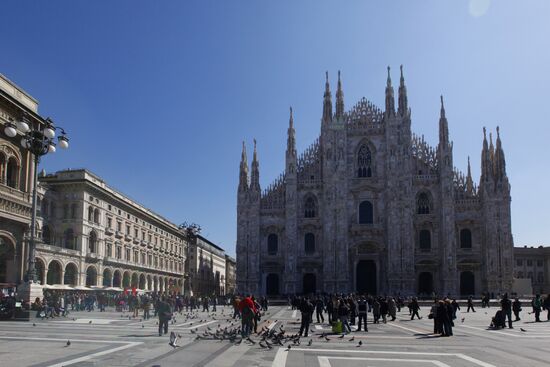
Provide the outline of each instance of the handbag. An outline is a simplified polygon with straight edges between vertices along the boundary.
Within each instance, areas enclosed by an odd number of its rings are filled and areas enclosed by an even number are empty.
[[[428,319],[433,319],[434,317],[433,313],[431,313],[428,315]]]

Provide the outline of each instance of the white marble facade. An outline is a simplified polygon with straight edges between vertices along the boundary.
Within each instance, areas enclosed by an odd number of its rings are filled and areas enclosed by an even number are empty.
[[[338,73],[335,113],[327,74],[319,138],[299,156],[296,151],[292,109],[288,129],[285,171],[262,192],[259,182],[259,164],[255,142],[250,174],[244,142],[241,161],[237,209],[237,292],[260,294],[292,294],[320,292],[359,292],[383,294],[439,294],[464,295],[511,290],[513,277],[513,243],[510,214],[510,185],[506,174],[504,154],[498,128],[495,146],[483,128],[481,175],[479,185],[474,184],[469,163],[465,175],[453,166],[453,144],[449,139],[449,129],[442,98],[439,125],[439,143],[434,148],[411,131],[411,117],[402,69],[396,107],[389,67],[384,111],[363,98],[346,112],[341,80]]]

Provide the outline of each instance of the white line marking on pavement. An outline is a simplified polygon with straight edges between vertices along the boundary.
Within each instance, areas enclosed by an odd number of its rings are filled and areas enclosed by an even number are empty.
[[[217,320],[211,320],[213,321],[206,322],[195,326],[184,328],[182,329],[185,330],[194,329],[198,328],[202,326],[207,326],[205,325],[211,324],[217,322]]]
[[[274,321],[276,322],[272,322],[267,328],[267,330],[272,330],[278,322],[279,321]]]
[[[440,356],[454,356],[468,361],[483,367],[496,367],[496,366],[479,360],[461,353],[448,353],[426,352],[413,352],[391,351],[383,351],[361,350],[337,349],[312,349],[296,348],[292,348],[291,351],[313,352],[324,353],[360,353],[383,354],[408,355],[417,355]],[[277,355],[281,349],[285,352],[283,348],[279,348]]]
[[[288,354],[289,353],[282,348],[279,348],[276,354],[272,364],[272,367],[285,367]]]
[[[522,334],[518,334],[510,332],[506,332],[497,330],[491,330],[475,327],[465,325],[461,325],[461,327],[488,332],[484,335],[498,334],[515,337],[524,338],[546,338],[550,337],[550,334],[540,334],[532,335]]]
[[[292,314],[292,318],[296,318],[297,316],[297,310],[294,310]]]
[[[416,329],[409,328],[402,326],[390,323],[387,323],[386,325],[403,329],[409,331],[416,333],[414,334],[420,334],[427,335],[431,334],[429,332]]]
[[[331,357],[319,356],[318,359],[320,367],[332,367],[328,359],[349,360],[367,361],[400,362],[425,363],[432,363],[439,367],[450,367],[449,365],[437,360],[415,359],[407,359],[385,358],[375,358],[353,357]]]

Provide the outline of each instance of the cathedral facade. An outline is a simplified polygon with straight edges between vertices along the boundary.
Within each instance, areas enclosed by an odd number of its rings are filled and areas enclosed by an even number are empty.
[[[402,67],[396,107],[389,66],[384,111],[364,98],[346,112],[344,108],[344,96],[339,72],[334,113],[328,75],[324,91],[320,137],[299,156],[296,150],[294,122],[291,109],[288,129],[285,171],[263,191],[259,183],[259,163],[255,143],[250,172],[244,143],[241,157],[237,209],[237,292],[272,295],[329,292],[357,292],[375,294],[429,295],[433,294],[474,295],[487,292],[511,291],[514,271],[510,205],[510,186],[506,172],[504,155],[498,127],[495,146],[484,130],[481,157],[481,175],[479,185],[473,183],[469,161],[466,175],[453,167],[453,144],[449,139],[449,130],[442,97],[439,124],[439,143],[434,148],[411,131],[411,117]]]

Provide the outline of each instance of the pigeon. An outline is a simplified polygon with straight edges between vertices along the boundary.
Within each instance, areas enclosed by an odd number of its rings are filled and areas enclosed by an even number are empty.
[[[461,321],[463,324],[465,320],[465,318],[462,318]]]
[[[37,324],[33,323],[33,327],[37,326],[35,325]]]
[[[263,344],[261,340],[259,343],[259,344],[261,347],[265,349],[266,348],[268,348],[267,345]]]
[[[313,341],[311,338],[308,342],[308,346],[311,346],[313,342]]]
[[[348,340],[351,342],[353,342],[355,339],[354,335],[351,339]]]
[[[196,334],[196,331],[194,329],[190,329],[191,334]]]
[[[363,343],[362,343],[361,339],[358,343],[357,347],[361,347]]]
[[[178,347],[177,342],[178,337],[177,336],[175,333],[175,332],[172,331],[170,335],[170,340],[169,345],[173,347],[174,348]]]
[[[253,344],[257,343],[250,338],[250,337],[247,337],[246,340]]]
[[[345,336],[345,334],[342,334],[339,338],[339,339],[343,339]]]
[[[90,319],[89,324],[92,324],[92,320],[91,321]]]
[[[76,317],[75,319],[73,316],[72,321],[76,321]]]
[[[325,336],[326,343],[327,342],[331,341],[329,340],[331,339]]]
[[[286,350],[286,351],[290,351],[292,346],[289,344]]]
[[[70,346],[71,344],[70,340],[67,340],[66,347]]]
[[[528,331],[523,328],[520,328],[521,332],[526,332]]]
[[[142,323],[142,328],[144,328],[144,325]]]

